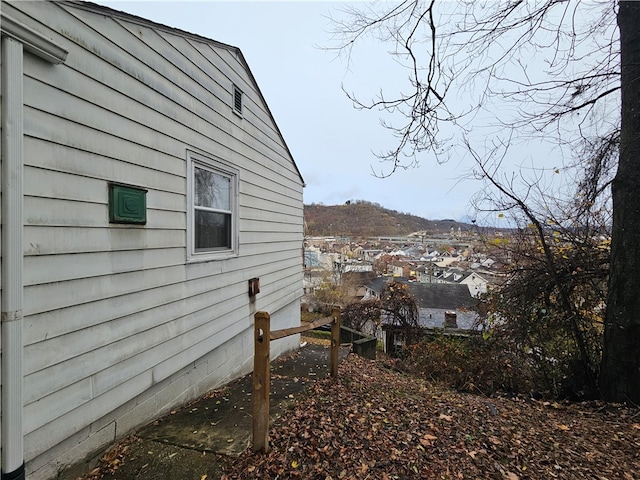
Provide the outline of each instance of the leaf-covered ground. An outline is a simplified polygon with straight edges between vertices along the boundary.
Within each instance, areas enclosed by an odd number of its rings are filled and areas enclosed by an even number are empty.
[[[223,479],[381,479],[609,479],[640,479],[640,410],[598,403],[562,404],[522,399],[493,398],[457,393],[385,367],[384,361],[369,361],[351,354],[340,366],[338,379],[328,378],[314,382],[273,426],[270,432],[271,450],[265,454],[246,453],[227,467]]]

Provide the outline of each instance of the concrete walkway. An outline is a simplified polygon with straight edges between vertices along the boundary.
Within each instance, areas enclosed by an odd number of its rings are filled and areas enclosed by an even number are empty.
[[[221,464],[251,447],[252,431],[252,375],[250,374],[229,384],[225,387],[209,394],[139,429],[128,442],[113,446],[103,459],[103,463],[118,468],[104,478],[119,480],[147,479],[162,480],[205,480],[219,479],[222,473]],[[310,381],[329,375],[329,363],[330,347],[320,344],[304,344],[297,352],[275,360],[271,364],[270,416],[272,422],[280,417],[288,402],[296,398]],[[74,466],[59,476],[59,480],[71,480],[101,478],[97,473],[97,461],[87,464]],[[340,347],[340,361],[349,354],[350,347]]]

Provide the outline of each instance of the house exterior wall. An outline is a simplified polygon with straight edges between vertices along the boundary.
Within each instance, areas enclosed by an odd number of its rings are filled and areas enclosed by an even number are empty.
[[[471,295],[476,298],[487,292],[487,287],[488,283],[485,279],[474,273],[473,273],[460,282],[460,283],[468,286]]]
[[[26,52],[24,57],[24,435],[28,478],[51,478],[62,468],[171,408],[252,370],[253,313],[261,309],[270,313],[274,330],[299,324],[299,303],[302,292],[302,248],[303,234],[302,179],[241,53],[234,48],[115,12],[68,2],[3,2],[2,11],[63,46],[70,53],[64,64],[53,66]],[[238,171],[237,254],[210,261],[192,261],[187,255],[187,151],[193,151],[232,167]],[[124,183],[147,189],[147,224],[137,226],[108,223],[108,182]],[[298,347],[295,335],[271,346],[275,355]],[[261,292],[252,303],[247,293],[248,279],[259,276]],[[233,85],[243,92],[243,116],[233,113]]]
[[[458,328],[464,330],[472,330],[478,318],[478,314],[476,312],[456,309],[440,309],[419,307],[419,324],[431,329],[436,328],[445,328],[445,313],[448,311],[454,311],[456,314],[456,319]]]

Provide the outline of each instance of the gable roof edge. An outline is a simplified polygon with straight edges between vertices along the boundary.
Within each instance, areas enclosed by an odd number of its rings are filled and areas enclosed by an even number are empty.
[[[87,1],[77,0],[62,0],[60,4],[93,12],[125,20],[134,23],[160,30],[189,39],[191,39],[210,44],[233,52],[246,70],[261,100],[268,115],[271,120],[280,139],[285,149],[289,156],[303,187],[307,187],[304,179],[277,123],[255,78],[240,48],[197,34],[156,22],[139,16]]]

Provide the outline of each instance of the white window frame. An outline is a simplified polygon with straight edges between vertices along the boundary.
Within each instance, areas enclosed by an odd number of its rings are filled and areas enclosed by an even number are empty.
[[[238,255],[238,193],[239,171],[223,162],[214,158],[191,151],[187,151],[187,262],[195,262],[216,260],[234,257]],[[195,232],[195,213],[196,209],[195,200],[195,168],[201,168],[231,178],[230,206],[231,220],[231,248],[215,249],[204,251],[196,251],[195,244],[196,237]]]

